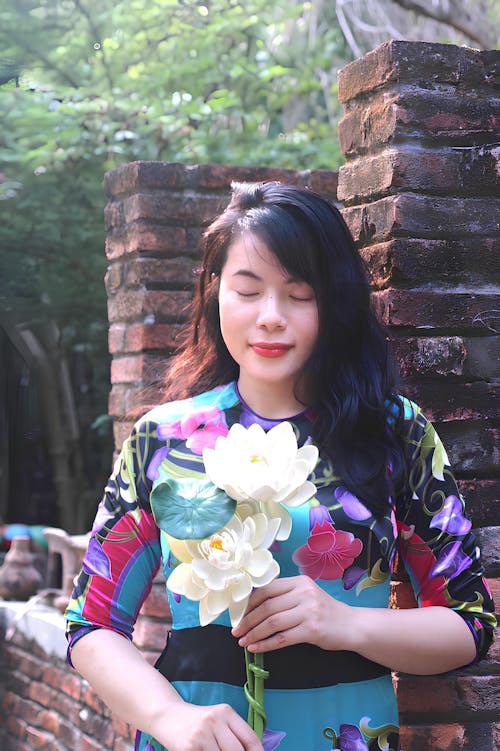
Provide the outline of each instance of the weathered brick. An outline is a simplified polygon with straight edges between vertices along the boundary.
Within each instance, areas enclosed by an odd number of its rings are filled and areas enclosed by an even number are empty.
[[[500,517],[500,479],[459,479],[458,483],[460,491],[465,497],[467,502],[467,506],[475,527],[490,526],[497,524]]]
[[[141,616],[138,620],[135,626],[133,640],[135,645],[140,649],[153,650],[161,651],[165,648],[167,628],[164,622],[156,622]]]
[[[500,714],[500,676],[491,676],[457,675],[457,685],[459,701],[456,709],[463,709],[463,711],[472,711],[476,713],[480,712],[492,719],[496,719]]]
[[[24,721],[30,725],[38,725],[39,721],[40,707],[36,702],[20,697],[16,706],[18,715],[23,718]]]
[[[401,726],[400,731],[401,744],[405,751],[463,751],[464,747],[465,729],[463,726],[457,723],[444,724],[413,726]]]
[[[186,309],[192,301],[192,293],[184,291],[148,291],[144,289],[120,291],[108,300],[108,316],[111,323],[130,321],[140,321],[144,322],[147,317],[147,323],[162,322],[179,323],[185,319]]]
[[[123,282],[122,277],[122,272],[123,268],[121,262],[115,262],[109,266],[105,275],[105,287],[108,295],[112,295],[116,293],[122,286]]]
[[[61,721],[59,731],[59,741],[69,748],[74,749],[79,748],[82,736],[81,731],[77,729],[74,725],[65,721]]]
[[[463,339],[457,336],[449,337],[437,337],[397,339],[393,343],[393,350],[400,365],[401,375],[405,378],[412,375],[425,376],[430,375],[439,376],[462,375],[466,353]]]
[[[124,200],[124,214],[125,222],[129,223],[140,220],[149,220],[159,224],[168,224],[174,222],[180,226],[204,224],[214,219],[228,202],[219,196],[204,195],[201,202],[197,194],[189,192],[179,194],[168,192],[158,193],[135,193]]]
[[[442,329],[450,334],[468,334],[477,332],[476,318],[485,311],[494,309],[499,297],[493,294],[473,293],[469,294],[437,291],[413,291],[395,289],[379,291],[373,294],[373,301],[375,310],[384,324],[390,326],[417,329],[422,327],[432,331]]]
[[[484,527],[476,530],[478,541],[482,556],[482,562],[484,566],[487,577],[500,577],[500,528],[497,526],[493,527]]]
[[[109,327],[108,336],[108,347],[110,354],[112,354],[125,351],[125,339],[127,327],[125,323],[114,323]]]
[[[114,358],[111,364],[111,380],[112,384],[125,383],[148,386],[154,383],[159,384],[163,383],[165,371],[165,359],[161,357],[148,354],[138,354]]]
[[[81,678],[76,675],[66,674],[68,675],[63,676],[61,682],[61,691],[74,699],[78,701],[80,699],[81,691]]]
[[[104,211],[104,220],[106,231],[109,232],[115,228],[120,227],[125,223],[124,210],[124,206],[122,201],[113,201],[106,204]]]
[[[199,165],[195,173],[196,187],[203,188],[222,190],[227,192],[227,196],[224,200],[223,208],[229,202],[230,186],[232,181],[241,182],[249,182],[278,181],[288,183],[294,183],[301,182],[300,174],[293,170],[282,169],[256,166],[231,166],[216,164],[204,164]]]
[[[500,436],[498,430],[480,421],[455,421],[457,422],[440,423],[436,426],[443,442],[446,447],[451,466],[460,472],[475,475],[479,474],[483,476],[494,475],[500,462]]]
[[[425,717],[424,721],[438,720],[444,715],[448,715],[457,707],[458,699],[458,692],[456,682],[456,678],[447,676],[413,676],[398,674],[394,680],[400,714],[404,722],[410,722],[417,717]]]
[[[187,246],[187,233],[185,228],[174,226],[164,226],[154,223],[140,223],[134,222],[128,228],[126,249],[127,253],[151,253],[155,255],[166,256],[175,256],[189,252]],[[159,215],[154,221],[160,221],[164,215]]]
[[[17,738],[21,739],[25,739],[27,727],[27,723],[23,720],[14,716],[10,715],[5,720],[5,726],[9,733],[10,733]]]
[[[458,383],[454,381],[450,382],[445,379],[438,381],[434,379],[413,383],[405,382],[401,390],[407,396],[417,403],[422,406],[427,417],[436,422],[447,422],[461,420],[495,419],[499,417],[500,409],[500,397],[497,384],[484,381],[478,381],[470,383]]]
[[[39,749],[47,749],[47,746],[50,742],[52,740],[50,734],[36,728],[29,727],[31,728],[27,728],[26,735],[26,739],[31,748],[35,751]]]
[[[393,87],[400,84],[423,81],[427,84],[457,84],[476,89],[483,85],[486,91],[493,85],[494,79],[491,74],[491,69],[494,62],[488,52],[481,53],[476,50],[450,45],[422,42],[391,40],[380,45],[374,50],[349,64],[340,70],[338,80],[339,84],[338,91],[339,100],[344,103],[360,95],[386,85]]]
[[[183,164],[170,162],[138,160],[112,170],[105,175],[105,192],[108,197],[113,197],[130,194],[140,189],[158,189],[163,190],[167,188],[173,189],[186,187],[191,184],[191,174],[194,168]]]
[[[54,695],[54,691],[47,686],[37,681],[31,683],[29,690],[29,697],[40,704],[45,707],[51,707],[53,701]]]
[[[125,351],[130,352],[134,352],[152,350],[162,350],[170,354],[179,344],[178,336],[181,329],[181,325],[171,324],[131,324],[126,331]]]
[[[415,194],[398,194],[369,203],[344,209],[342,213],[356,242],[361,246],[388,240],[393,236],[409,236],[417,238],[442,239],[454,239],[458,236],[463,235],[494,237],[499,230],[500,199],[469,199],[454,197],[427,196]]]
[[[101,751],[103,749],[101,740],[96,740],[84,735],[81,740],[80,751]]]
[[[411,150],[388,149],[374,156],[358,158],[341,167],[339,171],[338,198],[348,205],[365,202],[367,198],[376,197],[404,189],[413,191],[448,195],[453,185],[453,195],[464,195],[474,197],[485,195],[496,195],[500,157],[500,148],[484,145],[475,147],[461,148],[443,148],[439,150],[415,147]]]
[[[111,261],[120,259],[127,251],[127,242],[125,237],[117,232],[113,233],[109,232],[105,241],[105,253],[107,258]]]
[[[44,710],[39,713],[39,723],[40,727],[52,734],[58,737],[59,731],[59,718],[56,712],[52,710]]]
[[[197,271],[196,260],[181,255],[181,257],[160,259],[154,258],[137,258],[127,263],[125,270],[125,286],[130,287],[145,285],[147,287],[151,285],[167,285],[171,288],[186,288],[191,289],[196,281]]]
[[[141,609],[141,615],[157,618],[171,620],[170,610],[168,602],[168,598],[164,587],[157,586],[153,586],[149,595],[145,601]]]
[[[113,431],[115,443],[115,446],[118,451],[121,450],[122,445],[125,440],[130,434],[132,430],[134,423],[132,420],[115,420],[113,424]]]

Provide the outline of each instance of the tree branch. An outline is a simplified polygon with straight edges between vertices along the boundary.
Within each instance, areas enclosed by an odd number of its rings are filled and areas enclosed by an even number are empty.
[[[398,5],[403,8],[445,24],[459,31],[472,40],[476,42],[484,49],[495,47],[494,30],[488,31],[489,27],[482,33],[482,24],[478,22],[478,18],[473,16],[468,10],[463,0],[450,0],[445,3],[440,2],[434,3],[416,0],[392,0]]]

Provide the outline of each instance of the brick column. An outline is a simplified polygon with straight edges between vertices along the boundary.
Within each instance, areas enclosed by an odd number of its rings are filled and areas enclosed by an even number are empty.
[[[264,168],[209,165],[186,166],[179,164],[155,162],[134,162],[106,174],[105,188],[108,200],[105,213],[107,235],[106,251],[110,264],[106,278],[109,322],[109,348],[112,355],[111,375],[112,387],[109,402],[109,413],[114,419],[115,443],[118,450],[130,431],[134,421],[161,400],[162,385],[168,360],[177,343],[176,338],[192,296],[196,269],[200,261],[199,242],[201,230],[229,203],[231,181],[263,181],[272,180],[305,185],[336,201],[337,173],[325,170],[301,172]],[[163,649],[169,615],[163,574],[159,572],[149,597],[141,611],[134,633],[134,642],[152,663]]]
[[[447,446],[479,536],[488,576],[498,604],[500,600],[498,542],[495,546],[499,485],[498,398],[500,322],[498,249],[494,250],[499,228],[498,176],[500,149],[493,143],[499,128],[499,99],[495,99],[494,72],[500,54],[431,43],[390,41],[345,67],[339,74],[339,98],[346,110],[338,130],[346,164],[339,171],[338,197],[345,205],[344,214],[374,280],[374,304],[390,331],[403,376],[403,392],[422,404]],[[403,728],[404,751],[470,749],[489,751],[499,747],[493,720],[499,716],[496,688],[499,650],[497,646],[482,666],[435,678],[396,677]],[[395,584],[398,605],[411,604],[407,583]]]

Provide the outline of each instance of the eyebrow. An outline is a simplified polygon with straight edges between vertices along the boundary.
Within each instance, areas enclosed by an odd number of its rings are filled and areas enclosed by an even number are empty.
[[[254,280],[260,282],[265,280],[253,272],[247,269],[240,269],[233,274],[233,277],[240,276]],[[286,280],[286,284],[300,283],[305,282],[297,277],[290,276]]]

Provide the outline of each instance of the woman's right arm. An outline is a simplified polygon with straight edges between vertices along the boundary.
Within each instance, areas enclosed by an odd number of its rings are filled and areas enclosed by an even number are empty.
[[[170,751],[262,751],[262,747],[256,735],[242,718],[228,705],[200,707],[185,702],[170,683],[146,661],[129,640],[110,630],[101,628],[90,632],[78,640],[72,651],[72,659],[76,668],[113,712],[134,726],[151,735]]]

